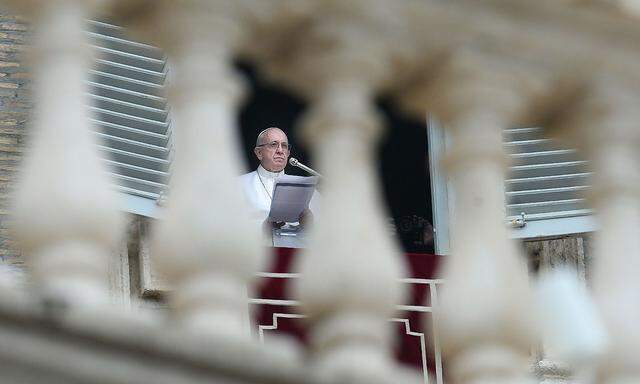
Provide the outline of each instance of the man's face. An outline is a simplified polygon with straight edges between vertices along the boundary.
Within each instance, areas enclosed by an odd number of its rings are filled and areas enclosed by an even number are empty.
[[[290,153],[288,149],[284,149],[284,145],[288,147],[288,140],[284,132],[279,129],[270,129],[258,146],[253,150],[260,161],[262,167],[271,172],[279,172],[283,170],[287,163]]]

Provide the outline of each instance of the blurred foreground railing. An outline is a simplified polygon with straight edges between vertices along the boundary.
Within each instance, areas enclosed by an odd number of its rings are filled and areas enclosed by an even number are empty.
[[[386,328],[391,331],[392,342],[395,359],[405,367],[415,369],[421,374],[423,383],[443,383],[443,363],[436,331],[438,322],[433,316],[433,308],[438,304],[438,293],[444,281],[437,278],[437,270],[444,257],[430,254],[404,254],[403,258],[407,265],[407,274],[398,281],[408,294],[404,301],[396,303],[396,312],[393,317],[388,319]],[[250,300],[252,316],[255,320],[254,331],[259,340],[268,343],[272,338],[284,335],[307,345],[310,337],[301,304],[291,293],[291,288],[301,276],[292,269],[302,255],[294,249],[275,248],[271,259],[265,271],[258,273],[257,288],[254,297]]]
[[[297,357],[273,354],[275,348],[267,348],[257,344],[240,343],[230,337],[204,337],[198,333],[188,333],[171,326],[160,318],[153,319],[120,315],[115,311],[72,316],[68,309],[55,304],[16,296],[0,299],[0,364],[2,371],[0,383],[165,383],[169,384],[184,383],[312,383],[317,382]]]
[[[507,240],[504,218],[505,157],[501,136],[503,128],[534,124],[582,145],[585,157],[594,168],[592,204],[603,228],[597,233],[593,290],[607,334],[608,348],[596,343],[592,354],[566,356],[578,369],[594,363],[598,383],[631,383],[640,380],[640,337],[634,328],[640,320],[640,287],[635,275],[639,261],[640,182],[638,148],[640,28],[631,9],[548,1],[320,1],[136,1],[26,0],[9,2],[31,19],[34,34],[28,62],[34,77],[34,109],[31,121],[32,139],[15,199],[15,233],[30,269],[37,295],[10,295],[0,302],[4,352],[14,364],[10,371],[36,383],[52,371],[59,382],[194,382],[219,379],[233,382],[308,382],[391,383],[421,381],[419,375],[405,372],[393,359],[389,321],[406,295],[400,281],[407,267],[386,229],[375,169],[376,142],[384,127],[373,100],[381,94],[390,94],[407,110],[422,119],[429,110],[441,120],[452,136],[444,163],[455,198],[451,222],[452,253],[441,276],[447,281],[436,309],[437,332],[448,369],[447,380],[454,383],[522,383],[534,381],[529,368],[531,346],[540,340],[533,297],[519,250]],[[169,199],[151,243],[158,266],[172,286],[166,325],[137,309],[130,313],[110,306],[106,270],[121,230],[116,203],[91,136],[84,89],[91,56],[83,29],[84,20],[103,9],[137,36],[165,49],[172,67],[169,99],[175,121],[176,153]],[[263,345],[250,335],[247,284],[260,266],[259,229],[251,227],[236,179],[240,167],[236,118],[243,93],[243,79],[233,71],[232,60],[240,55],[255,61],[264,75],[308,99],[310,104],[300,128],[325,178],[321,217],[298,264],[299,278],[292,290],[299,300],[309,328],[308,348],[303,352],[286,341]],[[177,368],[161,375],[162,362]],[[43,361],[43,350],[56,359]]]

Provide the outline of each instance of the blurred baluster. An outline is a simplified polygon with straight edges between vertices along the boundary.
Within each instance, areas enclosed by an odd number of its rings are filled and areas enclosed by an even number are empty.
[[[637,232],[640,226],[640,130],[637,125],[640,120],[640,94],[635,90],[610,78],[601,77],[592,80],[585,95],[554,124],[557,128],[555,132],[583,150],[589,161],[593,171],[592,190],[589,196],[599,224],[599,230],[594,233],[594,245],[593,288],[596,301],[609,336],[609,351],[599,362],[599,382],[609,384],[636,383],[640,381],[640,364],[637,357],[640,352],[640,335],[637,331],[637,326],[640,321],[640,282],[636,275],[640,267],[640,237]]]
[[[76,306],[98,306],[108,302],[108,259],[116,248],[120,225],[115,197],[98,154],[88,115],[85,83],[92,57],[85,35],[85,21],[99,1],[62,0],[58,1],[21,1],[14,2],[20,11],[31,17],[34,33],[29,57],[33,75],[34,110],[31,116],[31,138],[15,198],[15,235],[21,246],[26,260],[31,268],[36,286],[48,297]]]
[[[446,284],[443,288],[437,313],[441,336],[441,343],[451,381],[455,383],[524,383],[532,380],[529,376],[529,351],[534,338],[532,319],[533,311],[525,259],[515,244],[508,240],[505,218],[505,197],[503,188],[507,162],[503,149],[502,129],[510,126],[527,108],[529,98],[538,92],[540,85],[514,63],[498,63],[473,51],[459,51],[434,74],[427,90],[422,96],[430,111],[434,112],[449,132],[452,141],[444,163],[454,195],[455,206],[452,213],[451,228],[452,255],[448,257],[443,273]]]
[[[320,86],[322,90],[306,121],[306,129],[317,157],[319,168],[324,175],[321,216],[309,247],[301,262],[302,276],[299,289],[300,298],[311,320],[314,360],[319,372],[344,379],[351,375],[369,377],[392,377],[393,365],[391,355],[391,326],[388,322],[397,303],[401,303],[403,297],[398,281],[402,274],[401,256],[386,230],[382,202],[380,198],[373,153],[380,130],[380,121],[371,104],[371,90],[367,84],[356,78],[330,81]]]
[[[290,61],[275,61],[271,74],[309,97],[312,104],[301,124],[302,134],[314,153],[318,170],[323,174],[320,216],[313,228],[308,248],[301,257],[299,267],[302,274],[296,291],[309,318],[311,336],[312,362],[316,373],[328,379],[348,381],[352,380],[400,382],[398,370],[393,360],[391,344],[393,327],[389,320],[404,296],[398,279],[403,276],[402,256],[388,233],[376,172],[376,143],[382,131],[382,122],[373,102],[376,93],[389,82],[394,47],[390,40],[396,31],[393,17],[376,17],[382,14],[394,15],[392,2],[357,1],[348,3],[326,2],[319,4],[318,21],[298,37]]]
[[[236,118],[238,105],[244,92],[244,83],[232,66],[233,56],[246,31],[243,18],[246,2],[224,1],[171,1],[160,1],[147,11],[136,14],[135,2],[122,2],[119,11],[124,12],[131,6],[132,15],[120,14],[133,32],[166,50],[171,68],[171,77],[168,84],[175,141],[175,155],[169,196],[163,217],[154,230],[152,244],[153,259],[159,270],[171,283],[171,304],[175,316],[188,327],[205,333],[244,338],[249,336],[247,284],[257,269],[261,253],[259,228],[251,223],[238,181],[242,169],[239,153]]]

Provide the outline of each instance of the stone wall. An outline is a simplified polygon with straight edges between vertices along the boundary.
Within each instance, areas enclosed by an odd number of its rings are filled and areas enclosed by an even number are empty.
[[[579,280],[588,286],[590,280],[592,245],[591,234],[578,234],[553,238],[525,241],[523,245],[529,262],[529,271],[532,276],[561,267],[568,267],[575,270]],[[549,360],[541,344],[533,348],[535,362],[533,369],[541,384],[570,384],[579,382],[567,366],[555,361]]]
[[[14,266],[20,266],[22,262],[18,251],[11,240],[8,232],[9,214],[8,201],[22,156],[26,134],[25,128],[28,114],[31,104],[29,74],[20,56],[26,43],[28,32],[24,20],[18,17],[0,13],[0,258],[4,263]]]
[[[561,266],[568,266],[576,270],[580,280],[587,282],[590,280],[591,254],[591,236],[588,234],[577,234],[548,239],[525,241],[524,246],[529,262],[529,269],[532,274],[536,274],[542,271],[551,270]]]

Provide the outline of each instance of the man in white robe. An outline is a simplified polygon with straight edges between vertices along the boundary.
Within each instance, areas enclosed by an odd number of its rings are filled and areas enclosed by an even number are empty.
[[[290,155],[290,147],[287,136],[280,128],[271,127],[264,130],[258,135],[254,152],[260,163],[256,170],[241,176],[240,181],[251,210],[252,217],[256,220],[257,224],[262,225],[271,239],[271,245],[277,245],[277,239],[272,238],[274,230],[300,227],[300,230],[313,220],[313,213],[316,209],[318,197],[315,191],[310,204],[310,209],[303,212],[300,217],[298,222],[293,223],[271,222],[267,220],[270,210],[274,187],[277,179],[283,174]],[[302,246],[297,241],[290,239],[288,246]]]

